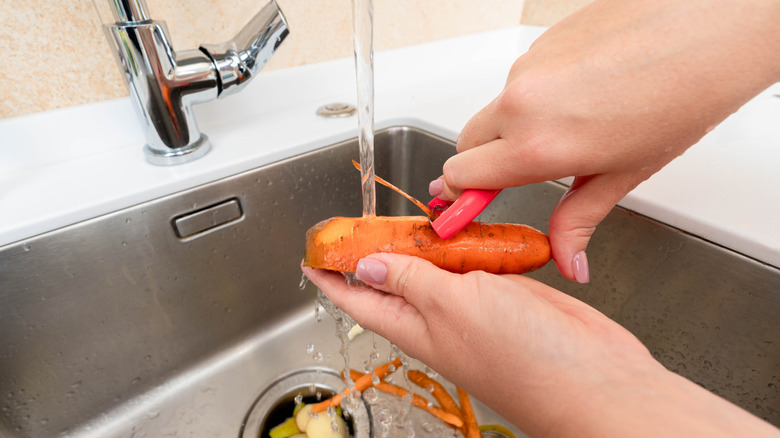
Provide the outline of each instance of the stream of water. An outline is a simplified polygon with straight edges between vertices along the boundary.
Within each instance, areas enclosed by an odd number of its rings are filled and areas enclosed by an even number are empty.
[[[363,205],[363,216],[376,216],[374,153],[374,83],[373,60],[373,0],[353,0],[353,39],[357,86],[357,110],[359,133],[358,138],[359,142],[361,173],[361,186]]]

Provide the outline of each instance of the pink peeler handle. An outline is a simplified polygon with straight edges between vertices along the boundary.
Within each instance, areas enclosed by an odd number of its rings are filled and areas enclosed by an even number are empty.
[[[463,194],[436,219],[432,223],[432,227],[439,237],[446,240],[462,229],[486,208],[498,194],[502,190],[483,190],[471,189],[463,192]]]

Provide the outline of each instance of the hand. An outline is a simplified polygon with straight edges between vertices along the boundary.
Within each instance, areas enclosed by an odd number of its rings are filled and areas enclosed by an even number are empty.
[[[692,383],[664,369],[632,334],[594,309],[565,294],[526,277],[513,275],[497,276],[478,271],[463,275],[446,272],[421,259],[395,254],[374,254],[360,261],[355,275],[371,287],[348,286],[340,273],[303,267],[304,272],[337,305],[364,327],[385,337],[411,356],[421,360],[495,410],[531,436],[726,436],[733,433],[756,437],[759,432],[774,432],[772,427]]]
[[[588,282],[586,247],[595,227],[624,195],[680,154],[748,100],[780,78],[780,39],[775,28],[780,17],[780,3],[755,0],[697,0],[681,2],[677,0],[597,0],[549,29],[513,65],[502,93],[469,121],[463,129],[457,143],[458,153],[444,164],[442,180],[431,184],[431,195],[452,201],[466,188],[497,189],[574,176],[574,183],[550,216],[549,227],[553,258],[564,277],[581,282]]]

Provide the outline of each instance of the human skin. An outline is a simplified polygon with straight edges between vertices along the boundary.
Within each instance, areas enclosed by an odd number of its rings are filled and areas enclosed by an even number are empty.
[[[591,307],[561,292],[529,278],[517,275],[498,276],[479,272],[452,274],[416,257],[384,253],[371,255],[359,262],[355,276],[369,286],[348,285],[340,273],[303,267],[304,273],[337,305],[364,327],[382,335],[409,355],[422,361],[453,382],[465,389],[532,437],[658,437],[727,436],[778,437],[780,432],[762,420],[664,368],[632,334]]]
[[[760,0],[597,0],[546,31],[512,67],[503,92],[466,124],[458,140],[458,154],[444,164],[442,180],[431,185],[432,195],[451,200],[466,188],[497,189],[574,176],[574,183],[551,215],[549,229],[554,261],[565,278],[587,282],[586,246],[596,226],[626,193],[671,161],[756,94],[780,78],[780,1]],[[368,287],[348,286],[339,273],[303,268],[306,274],[326,295],[364,327],[373,330],[467,390],[531,436],[621,437],[780,436],[778,429],[661,366],[632,334],[590,307],[550,287],[521,276],[498,276],[477,272],[460,275],[446,272],[420,259],[394,254],[374,254],[360,261],[356,274]]]
[[[513,64],[503,91],[464,126],[457,143],[458,153],[443,165],[443,179],[431,182],[431,195],[452,201],[466,188],[498,189],[575,176],[574,182],[550,216],[549,227],[553,258],[563,277],[580,282],[588,282],[586,246],[597,225],[624,195],[679,155],[755,95],[780,79],[780,2],[760,0],[597,0],[550,28]]]

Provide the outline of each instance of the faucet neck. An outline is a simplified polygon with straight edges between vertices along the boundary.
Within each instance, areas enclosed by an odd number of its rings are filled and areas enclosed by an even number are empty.
[[[146,0],[109,0],[112,6],[111,10],[117,23],[128,23],[148,21],[151,20],[145,1]]]

